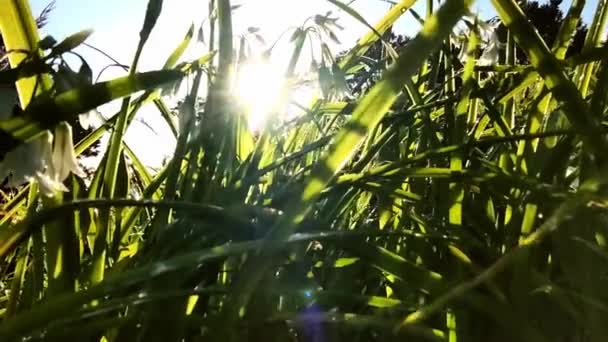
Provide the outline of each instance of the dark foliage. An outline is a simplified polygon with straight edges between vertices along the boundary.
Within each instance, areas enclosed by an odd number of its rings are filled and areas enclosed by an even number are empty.
[[[561,25],[565,18],[565,15],[560,8],[563,0],[551,0],[547,2],[533,1],[522,1],[520,5],[532,24],[535,26],[541,36],[550,48],[553,45]],[[586,25],[579,20],[577,28],[566,55],[568,57],[581,51],[588,29]],[[507,30],[505,26],[501,24],[498,29],[498,33],[501,41],[506,43],[507,37]],[[517,58],[520,63],[524,64],[528,62],[527,58],[523,52],[518,49],[517,54]]]
[[[363,93],[373,85],[380,77],[382,72],[386,66],[388,54],[385,44],[388,43],[393,49],[397,51],[406,44],[411,38],[405,35],[395,34],[392,29],[389,29],[383,38],[384,42],[380,41],[376,41],[361,58],[361,61],[366,67],[351,76],[348,81],[351,92],[355,95],[359,95]],[[339,53],[338,60],[345,55],[343,53]]]

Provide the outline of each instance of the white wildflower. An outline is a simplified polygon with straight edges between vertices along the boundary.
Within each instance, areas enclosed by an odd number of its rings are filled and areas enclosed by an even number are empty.
[[[33,179],[38,171],[42,171],[46,168],[47,160],[50,160],[50,154],[45,154],[47,143],[49,147],[52,142],[52,137],[47,130],[41,136],[33,140],[20,145],[6,154],[0,166],[0,176],[3,180],[8,176],[8,185],[11,187],[16,187]]]
[[[80,177],[84,177],[85,175],[83,171],[78,164],[74,151],[72,129],[70,125],[65,122],[61,122],[55,129],[54,144],[52,159],[52,164],[49,169],[57,181],[62,182],[69,176],[70,172]]]
[[[499,59],[499,54],[500,42],[496,33],[494,33],[486,43],[482,54],[478,60],[476,65],[485,66],[489,66],[498,63]]]
[[[478,32],[481,43],[480,46],[482,53],[477,62],[477,65],[482,66],[488,66],[498,63],[499,59],[499,53],[501,45],[498,34],[499,21],[491,23],[482,20],[476,15],[470,12],[463,17],[464,21],[468,22],[470,26],[475,26]],[[459,57],[462,61],[466,56],[466,38],[470,33],[470,28],[465,28],[462,33],[465,38],[460,41],[460,53]]]
[[[500,22],[490,23],[480,20],[477,23],[482,44],[483,52],[478,61],[477,64],[482,66],[486,66],[491,65],[498,63],[499,59],[499,51],[501,44],[498,35],[498,29]]]
[[[103,117],[97,110],[93,109],[93,110],[87,112],[79,115],[79,122],[82,128],[87,129],[96,129],[101,126],[106,122]]]
[[[67,123],[63,122],[56,127],[54,136],[48,131],[43,132],[40,136],[33,140],[23,144],[8,153],[0,165],[0,177],[4,178],[9,177],[9,185],[14,187],[30,181],[37,181],[40,186],[40,191],[45,195],[51,197],[58,191],[69,191],[63,183],[71,172],[78,176],[83,177],[84,173],[77,163],[72,140],[72,129]]]

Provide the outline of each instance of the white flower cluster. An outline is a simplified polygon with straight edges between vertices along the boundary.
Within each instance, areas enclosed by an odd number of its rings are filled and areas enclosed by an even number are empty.
[[[480,39],[480,48],[482,52],[476,63],[479,66],[489,66],[498,63],[499,59],[499,50],[502,44],[499,39],[498,34],[499,21],[493,22],[493,23],[482,20],[476,15],[470,13],[462,19],[468,24],[466,28],[462,29],[455,42],[456,45],[459,46],[461,52],[459,57],[462,60],[466,59],[468,36],[472,34],[471,29],[475,29]]]
[[[21,145],[7,154],[0,164],[0,178],[4,179],[9,176],[9,186],[17,186],[30,181],[37,181],[40,187],[40,191],[46,196],[52,197],[56,191],[69,191],[63,183],[71,173],[81,177],[85,176],[77,162],[72,139],[72,127],[63,121],[55,129],[54,135],[47,131],[43,132],[39,137]]]

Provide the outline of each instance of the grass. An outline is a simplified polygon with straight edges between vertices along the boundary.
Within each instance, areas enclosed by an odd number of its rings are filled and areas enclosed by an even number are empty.
[[[42,47],[26,0],[10,0],[0,19],[0,28],[10,53],[11,69],[0,71],[3,80],[17,81],[23,113],[0,122],[2,166],[27,169],[27,163],[8,165],[15,152],[38,143],[55,150],[67,133],[64,123],[104,103],[122,98],[121,110],[82,141],[62,152],[57,162],[44,159],[47,175],[106,134],[111,138],[99,167],[87,182],[74,173],[56,179],[69,191],[45,191],[45,178],[39,175],[4,202],[0,233],[0,340],[166,341],[241,340],[296,341],[605,341],[607,329],[608,292],[603,272],[608,261],[606,207],[606,50],[601,40],[608,6],[600,0],[581,55],[564,58],[584,2],[574,1],[553,47],[548,47],[513,0],[491,1],[510,34],[498,64],[477,66],[483,46],[482,23],[471,21],[460,36],[455,29],[473,1],[447,1],[438,6],[429,0],[420,33],[397,52],[382,39],[395,22],[409,11],[414,1],[400,1],[374,26],[342,2],[329,1],[371,29],[337,60],[327,53],[319,67],[325,95],[315,98],[295,121],[270,121],[259,134],[248,131],[246,114],[230,95],[232,75],[248,60],[232,29],[232,3],[228,0],[211,0],[204,30],[210,51],[196,60],[182,61],[181,56],[194,37],[194,26],[168,55],[163,70],[141,73],[136,68],[148,37],[167,2],[149,0],[136,54],[126,77],[102,83],[88,83],[86,70],[73,72],[83,80],[75,88],[61,92],[54,86],[63,76],[52,67],[87,38],[87,31]],[[142,104],[153,102],[178,137],[173,158],[157,173],[148,170],[122,139]],[[296,69],[310,43],[325,51],[323,39],[332,39],[332,18],[319,16],[293,31],[291,60],[284,74],[292,81],[300,77]],[[179,126],[160,91],[188,77],[188,91],[177,112]],[[372,85],[350,99],[341,96],[344,84],[363,77]],[[284,111],[294,92],[287,81],[275,110]],[[518,65],[513,55],[516,45],[527,55],[531,65]],[[379,45],[384,52],[372,61],[366,53]],[[53,137],[56,146],[44,145],[47,137]],[[33,162],[45,154],[32,154]]]

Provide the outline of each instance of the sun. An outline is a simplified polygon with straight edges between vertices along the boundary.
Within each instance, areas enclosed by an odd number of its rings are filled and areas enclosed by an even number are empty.
[[[272,115],[276,115],[280,110],[277,106],[282,93],[282,90],[285,85],[285,79],[281,73],[280,68],[269,62],[261,61],[255,61],[240,65],[236,77],[234,91],[234,95],[239,103],[246,112],[249,129],[252,131],[259,131],[263,129],[265,124]]]

